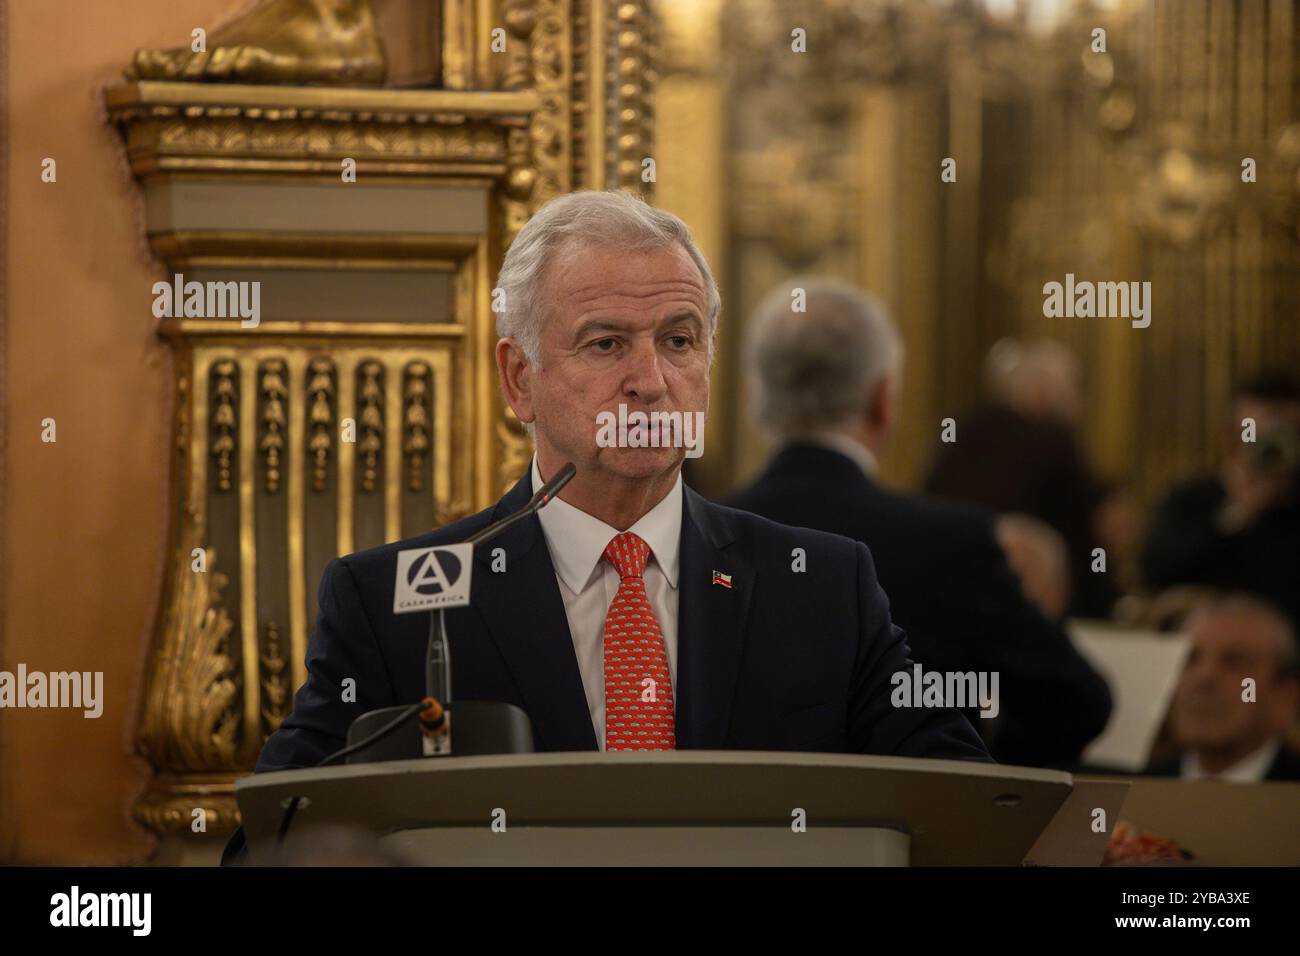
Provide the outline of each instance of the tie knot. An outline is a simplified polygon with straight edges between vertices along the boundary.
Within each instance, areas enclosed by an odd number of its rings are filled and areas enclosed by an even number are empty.
[[[602,555],[617,570],[621,578],[641,578],[651,552],[649,545],[635,533],[624,532],[615,536],[609,543]]]

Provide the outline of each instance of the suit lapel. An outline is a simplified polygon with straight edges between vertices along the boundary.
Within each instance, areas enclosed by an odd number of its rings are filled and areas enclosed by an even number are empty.
[[[484,546],[477,555],[478,565],[473,584],[473,605],[482,618],[520,692],[540,745],[551,751],[596,750],[597,745],[581,677],[555,572],[538,518],[534,515]],[[491,521],[498,520],[522,508],[531,496],[531,478],[527,473],[496,506]],[[497,547],[505,549],[506,573],[491,571],[491,554]]]
[[[733,536],[724,512],[683,485],[684,500],[679,582],[677,706],[676,723],[678,749],[720,749],[725,742],[738,675],[746,621],[754,584],[754,568],[730,547]],[[713,571],[731,575],[731,588],[712,583]]]

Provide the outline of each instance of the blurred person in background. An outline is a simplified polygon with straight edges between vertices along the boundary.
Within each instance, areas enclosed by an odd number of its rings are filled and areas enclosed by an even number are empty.
[[[941,444],[923,487],[928,494],[978,505],[999,514],[1024,514],[1048,525],[1064,538],[1070,579],[1069,614],[1082,617],[1108,618],[1117,596],[1111,575],[1092,572],[1092,548],[1105,546],[1109,555],[1118,545],[1098,532],[1107,531],[1112,538],[1122,521],[1122,509],[1090,471],[1075,434],[1084,409],[1081,375],[1077,359],[1067,347],[1050,340],[1027,344],[1004,338],[993,346],[984,364],[988,402],[958,420],[957,442]]]
[[[1217,475],[1206,475],[1176,487],[1159,507],[1153,519],[1141,554],[1144,582],[1153,590],[1183,585],[1198,585],[1253,593],[1277,605],[1290,616],[1293,627],[1300,621],[1300,382],[1292,372],[1279,370],[1260,374],[1236,388],[1226,436],[1228,452]],[[1253,441],[1244,440],[1247,418],[1254,423]]]
[[[1209,779],[1229,781],[1300,780],[1300,755],[1286,745],[1285,736],[1294,725],[1300,703],[1300,682],[1295,629],[1282,612],[1252,596],[1237,594],[1217,598],[1189,619],[1186,630],[1192,649],[1176,689],[1170,712],[1170,730],[1178,752],[1152,761],[1146,773],[1192,780]],[[1254,680],[1254,699],[1246,699],[1245,679]]]
[[[929,670],[999,672],[1001,717],[993,729],[990,720],[973,719],[997,760],[1024,765],[1068,763],[1105,727],[1112,703],[1106,682],[1075,650],[1063,630],[1026,599],[999,543],[994,517],[980,510],[886,490],[876,479],[877,461],[898,419],[903,344],[882,303],[843,282],[809,278],[774,290],[758,308],[748,334],[748,361],[759,420],[782,444],[757,481],[724,503],[784,523],[846,535],[864,542],[872,553],[896,623],[906,631],[916,659]],[[1020,554],[1033,555],[1036,538],[1022,529],[1008,528]],[[790,287],[806,290],[806,310],[792,312]]]
[[[1010,566],[1020,581],[1022,593],[1047,617],[1058,620],[1066,615],[1070,598],[1069,563],[1064,540],[1053,528],[1024,514],[998,515],[995,521],[996,536]]]

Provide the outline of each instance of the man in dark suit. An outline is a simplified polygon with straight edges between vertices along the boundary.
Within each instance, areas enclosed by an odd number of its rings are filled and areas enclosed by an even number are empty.
[[[529,472],[493,508],[439,531],[332,561],[320,586],[319,615],[308,651],[308,676],[291,713],[261,751],[258,772],[313,765],[343,745],[348,725],[367,710],[417,701],[424,695],[425,615],[392,614],[397,551],[459,540],[522,507],[537,487],[572,461],[577,475],[548,506],[496,539],[478,556],[469,606],[448,611],[454,700],[496,700],[521,706],[530,719],[540,751],[717,748],[846,752],[988,761],[987,751],[965,717],[949,708],[894,705],[894,675],[912,673],[905,635],[892,624],[868,549],[849,539],[781,525],[710,503],[683,486],[679,470],[686,455],[701,452],[702,431],[675,426],[705,413],[720,298],[708,267],[680,220],[621,193],[576,193],[548,203],[520,232],[502,265],[496,360],[506,400],[534,435],[537,450]],[[621,405],[628,428],[601,429]]]
[[[997,541],[992,516],[974,509],[888,491],[875,480],[876,456],[894,427],[903,345],[882,303],[841,282],[808,279],[775,290],[760,307],[750,328],[749,359],[756,378],[759,420],[785,441],[758,480],[726,502],[780,522],[849,535],[867,544],[889,598],[892,618],[907,632],[917,659],[928,668],[945,672],[998,672],[1002,718],[991,732],[986,721],[975,721],[998,760],[1029,765],[1068,763],[1105,727],[1111,707],[1110,693],[1102,677],[1077,653],[1064,631],[1027,601]],[[803,312],[792,311],[792,291],[803,289]]]
[[[1191,616],[1185,630],[1192,646],[1171,705],[1170,726],[1178,752],[1153,760],[1145,772],[1150,775],[1243,782],[1300,780],[1300,755],[1286,746],[1285,734],[1294,727],[1300,702],[1300,669],[1294,628],[1282,611],[1253,596],[1240,593],[1220,596]]]

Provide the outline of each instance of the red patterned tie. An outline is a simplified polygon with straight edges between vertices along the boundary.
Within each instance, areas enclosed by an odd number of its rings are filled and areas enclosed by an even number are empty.
[[[643,575],[650,553],[649,544],[632,532],[622,532],[610,541],[602,555],[619,573],[620,581],[617,593],[607,612],[604,631],[605,723],[606,750],[676,750],[673,696],[669,663],[663,636],[648,599]]]

